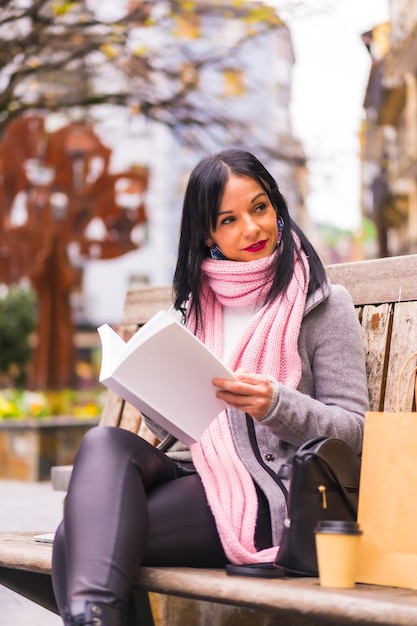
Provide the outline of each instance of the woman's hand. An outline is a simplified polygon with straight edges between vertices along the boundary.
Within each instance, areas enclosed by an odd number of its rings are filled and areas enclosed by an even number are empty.
[[[219,389],[216,392],[216,396],[224,400],[231,406],[247,413],[256,420],[261,419],[267,412],[271,404],[273,396],[273,386],[267,376],[259,374],[254,374],[247,371],[240,367],[235,373],[235,377],[233,380],[229,379],[217,378],[213,379],[213,385]]]

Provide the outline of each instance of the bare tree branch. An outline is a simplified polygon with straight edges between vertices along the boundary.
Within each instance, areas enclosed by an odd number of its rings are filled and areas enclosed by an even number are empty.
[[[0,136],[10,120],[30,110],[68,111],[77,106],[87,111],[94,106],[109,103],[127,107],[134,104],[146,118],[164,123],[180,136],[196,142],[201,131],[214,135],[227,132],[230,137],[239,138],[243,133],[242,123],[232,119],[224,108],[206,96],[203,103],[197,80],[184,80],[184,66],[190,67],[196,77],[207,68],[227,68],[244,45],[284,26],[275,11],[263,3],[225,2],[228,14],[239,17],[246,26],[240,37],[220,47],[194,46],[185,38],[172,36],[174,26],[181,20],[193,20],[195,15],[206,15],[222,9],[211,2],[176,0],[157,2],[142,0],[129,3],[129,11],[118,18],[106,21],[88,9],[83,0],[37,0],[0,0],[0,68]]]

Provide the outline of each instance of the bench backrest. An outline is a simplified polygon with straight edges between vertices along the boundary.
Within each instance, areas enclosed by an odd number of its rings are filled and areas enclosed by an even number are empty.
[[[397,401],[397,382],[400,370],[407,357],[417,351],[417,255],[406,256],[330,265],[327,269],[331,281],[345,286],[350,292],[362,326],[366,357],[368,385],[371,409],[388,411],[395,410]],[[123,315],[118,331],[126,340],[157,311],[169,308],[172,302],[172,290],[170,286],[135,289],[127,293]],[[137,410],[109,389],[101,420],[102,424],[119,426],[138,433],[154,444],[155,439],[145,426]],[[405,402],[405,409],[411,411],[414,395],[411,391]]]
[[[395,410],[397,402],[397,385],[398,377],[405,360],[417,350],[417,254],[408,256],[396,257],[329,266],[328,270],[331,281],[345,285],[351,294],[361,322],[366,353],[367,375],[371,410],[390,411]],[[410,389],[410,393],[404,404],[406,410],[411,410],[414,395]],[[407,378],[409,369],[404,376]],[[411,370],[414,364],[410,364]]]

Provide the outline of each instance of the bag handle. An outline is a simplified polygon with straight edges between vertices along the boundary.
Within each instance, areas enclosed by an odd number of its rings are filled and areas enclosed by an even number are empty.
[[[413,377],[417,374],[417,365],[413,368],[407,379],[405,392],[403,402],[402,409],[400,408],[401,386],[403,382],[405,371],[410,362],[417,357],[417,352],[414,352],[406,359],[400,371],[397,382],[396,412],[405,412],[406,404],[410,389]],[[417,378],[416,376],[414,386],[414,395],[417,400]]]

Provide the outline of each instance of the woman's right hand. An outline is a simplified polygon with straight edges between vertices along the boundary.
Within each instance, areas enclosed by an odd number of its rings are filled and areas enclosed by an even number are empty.
[[[240,367],[235,373],[235,379],[213,378],[213,385],[217,387],[216,396],[225,401],[228,405],[247,413],[255,420],[261,419],[269,410],[273,397],[273,386],[268,376],[261,374],[257,374],[251,373]]]

